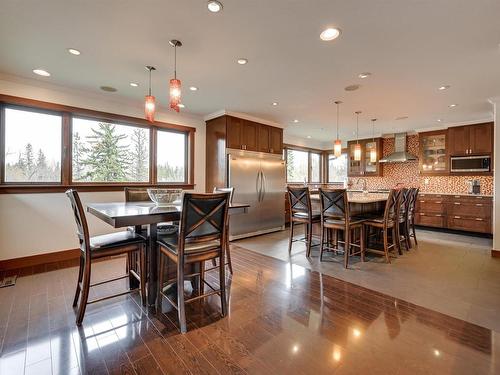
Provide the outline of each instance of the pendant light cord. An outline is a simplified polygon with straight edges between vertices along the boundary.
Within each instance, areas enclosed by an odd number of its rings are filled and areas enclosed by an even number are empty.
[[[356,141],[358,145],[359,143],[359,112],[356,113],[357,117],[357,123],[356,134],[357,138]]]
[[[339,103],[337,103],[337,125],[336,138],[338,141],[339,137]]]
[[[174,79],[176,79],[176,54],[177,44],[175,44],[174,49]]]
[[[152,69],[151,68],[147,69],[149,70],[149,96],[151,96],[152,89],[151,76],[152,73],[151,72]]]

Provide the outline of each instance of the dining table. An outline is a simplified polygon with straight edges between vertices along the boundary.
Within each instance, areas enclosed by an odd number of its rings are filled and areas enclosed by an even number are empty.
[[[157,293],[157,269],[158,249],[157,245],[158,233],[158,224],[166,222],[179,221],[182,213],[182,202],[175,203],[168,205],[157,205],[151,201],[137,202],[121,202],[99,203],[90,203],[86,206],[88,212],[115,228],[135,227],[135,231],[140,231],[143,225],[147,226],[148,243],[146,252],[147,266],[147,301],[150,306],[155,304]],[[243,203],[231,203],[227,210],[230,215],[245,213],[250,206]],[[135,280],[130,279],[131,285]]]
[[[386,203],[389,195],[389,193],[385,192],[359,192],[348,192],[347,199],[349,203],[349,209],[351,215],[357,215],[369,213],[379,213],[383,212]],[[311,203],[314,209],[319,210],[320,198],[319,194],[311,193]]]

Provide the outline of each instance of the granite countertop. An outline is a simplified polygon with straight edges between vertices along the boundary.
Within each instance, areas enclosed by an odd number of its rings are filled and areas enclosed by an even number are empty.
[[[475,194],[459,193],[439,192],[431,192],[421,191],[420,190],[419,195],[437,195],[456,196],[461,196],[480,197],[493,197],[493,195],[485,194]]]
[[[367,203],[373,203],[386,201],[388,197],[388,194],[384,192],[370,192],[366,194],[361,192],[348,192],[348,201],[351,203],[358,203],[362,204]],[[311,200],[319,201],[319,194],[311,194]]]

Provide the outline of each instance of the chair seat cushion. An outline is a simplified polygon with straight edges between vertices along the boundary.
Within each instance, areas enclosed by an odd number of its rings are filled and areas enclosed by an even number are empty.
[[[366,220],[366,223],[369,224],[371,223],[382,224],[384,223],[384,217],[373,217],[371,218]],[[389,219],[388,224],[389,227],[393,225],[393,221]]]
[[[345,225],[345,221],[346,220],[342,219],[327,218],[323,221],[327,224],[341,225]],[[363,218],[355,217],[351,217],[349,221],[349,222],[350,225],[354,225],[362,223],[365,219]]]
[[[185,254],[193,254],[216,249],[221,247],[221,244],[219,240],[210,240],[212,241],[198,242],[192,243],[186,242],[184,250]],[[178,234],[174,234],[172,235],[160,235],[158,238],[158,245],[162,246],[171,252],[177,255],[178,249]]]
[[[145,243],[145,238],[138,234],[134,232],[126,230],[126,231],[117,232],[108,234],[90,237],[90,247],[92,251],[95,250],[106,249],[134,244]]]
[[[294,217],[302,219],[306,219],[308,218],[308,214],[305,212],[297,212],[293,214]],[[320,219],[321,215],[320,212],[316,211],[312,211],[312,219]]]

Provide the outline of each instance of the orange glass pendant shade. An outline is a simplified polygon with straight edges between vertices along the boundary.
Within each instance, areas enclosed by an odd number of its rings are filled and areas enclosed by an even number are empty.
[[[375,148],[372,148],[370,151],[370,162],[373,163],[377,162],[377,152]]]
[[[336,157],[340,157],[342,153],[342,144],[340,139],[336,139],[334,143],[334,156]]]
[[[181,101],[181,81],[175,78],[170,80],[170,91],[169,89],[170,96],[170,108],[171,108],[178,112],[180,111],[179,105]]]
[[[151,95],[147,95],[145,98],[145,116],[148,121],[153,122],[154,122],[155,110],[155,97]]]
[[[361,146],[358,142],[354,147],[354,160],[356,161],[360,161],[361,159]]]

